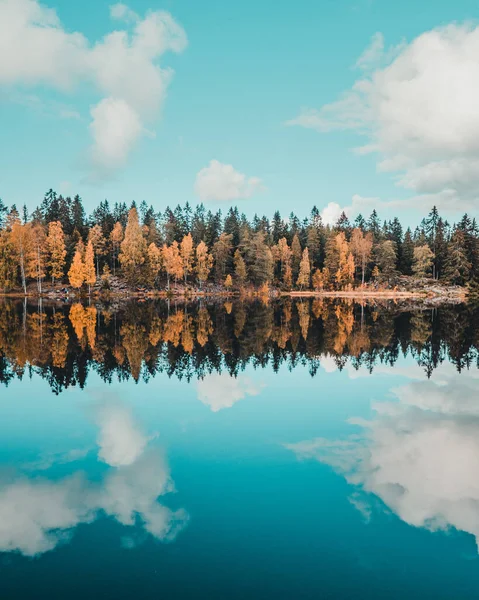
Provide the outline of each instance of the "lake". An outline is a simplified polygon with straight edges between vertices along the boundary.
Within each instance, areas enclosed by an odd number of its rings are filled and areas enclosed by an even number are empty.
[[[180,304],[148,301],[123,304],[39,304],[4,302],[0,305],[0,598],[60,598],[206,598],[297,599],[338,598],[478,598],[479,592],[479,309],[465,305],[434,308],[411,304],[286,299],[273,302],[223,302]]]

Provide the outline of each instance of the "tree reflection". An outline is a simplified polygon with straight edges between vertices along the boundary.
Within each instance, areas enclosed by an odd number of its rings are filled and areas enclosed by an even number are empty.
[[[479,309],[467,306],[428,309],[414,308],[402,309],[393,303],[376,304],[354,303],[350,300],[306,299],[294,300],[286,298],[273,302],[264,301],[213,303],[202,302],[172,306],[166,302],[133,302],[118,306],[110,305],[85,306],[81,304],[36,306],[5,301],[0,306],[0,381],[5,384],[26,374],[36,373],[46,379],[56,394],[72,385],[85,386],[90,371],[97,372],[104,381],[145,380],[163,372],[181,379],[203,378],[208,374],[225,372],[236,376],[250,363],[259,368],[270,365],[276,372],[283,364],[292,369],[299,364],[307,365],[311,374],[315,374],[323,356],[331,356],[341,370],[348,362],[355,368],[366,367],[371,373],[377,363],[393,365],[401,354],[411,354],[429,376],[442,361],[451,361],[459,371],[478,364]]]

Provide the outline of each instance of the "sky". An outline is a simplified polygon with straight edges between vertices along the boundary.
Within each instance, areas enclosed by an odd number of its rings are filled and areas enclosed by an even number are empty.
[[[131,0],[127,5],[101,0],[45,0],[0,0],[0,195],[6,203],[36,207],[50,187],[65,195],[80,194],[89,212],[104,198],[112,202],[146,201],[158,210],[188,202],[226,211],[235,204],[250,217],[256,212],[270,216],[278,209],[284,217],[293,211],[303,218],[315,204],[326,222],[333,222],[343,209],[352,219],[360,212],[367,216],[374,207],[384,219],[397,215],[408,224],[415,224],[435,203],[450,221],[467,211],[475,214],[479,201],[479,31],[476,18],[479,6],[471,0],[390,3],[377,0],[243,0],[237,3],[214,0]]]

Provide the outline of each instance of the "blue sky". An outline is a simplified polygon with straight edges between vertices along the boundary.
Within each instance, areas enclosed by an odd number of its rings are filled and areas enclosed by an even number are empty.
[[[375,206],[384,217],[396,214],[413,223],[436,202],[450,219],[477,206],[479,148],[473,140],[479,125],[478,105],[479,42],[474,23],[478,4],[468,0],[453,2],[390,3],[366,0],[276,2],[271,0],[231,2],[180,0],[131,0],[128,5],[111,9],[112,2],[97,0],[49,0],[41,5],[34,0],[0,0],[0,128],[2,132],[0,194],[4,201],[34,208],[50,186],[65,194],[80,193],[88,210],[104,198],[114,201],[145,200],[158,208],[203,199],[208,206],[224,210],[234,203],[248,214],[294,211],[304,216],[315,203],[328,218],[341,208],[368,214]],[[149,33],[161,44],[172,47],[152,54],[143,44],[128,67],[123,64],[121,53],[105,52],[101,59],[91,49],[115,29],[127,32],[125,47],[131,51],[134,30],[158,11],[167,11],[182,32],[163,29],[163,16]],[[157,96],[152,68],[173,69]],[[352,92],[355,116],[335,101]],[[366,94],[361,93],[359,109],[354,84],[359,80],[371,82]],[[81,48],[71,51],[71,33],[82,33]],[[109,80],[119,61],[125,69],[116,82]],[[62,37],[56,52],[49,52],[49,39]],[[7,37],[13,22],[22,24],[15,37]],[[373,153],[353,152],[353,148],[374,146]],[[372,49],[360,66],[355,63],[368,47]],[[321,108],[333,102],[332,110]]]

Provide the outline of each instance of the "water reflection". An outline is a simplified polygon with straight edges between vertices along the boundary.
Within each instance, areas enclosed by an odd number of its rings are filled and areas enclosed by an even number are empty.
[[[313,376],[321,363],[330,369],[346,367],[371,372],[378,365],[394,365],[400,355],[410,353],[429,376],[444,360],[451,361],[459,370],[478,362],[479,309],[470,307],[425,308],[387,304],[361,305],[350,301],[298,300],[285,299],[275,302],[197,304],[172,306],[160,302],[132,303],[121,306],[30,306],[5,302],[0,305],[0,381],[5,384],[35,371],[47,380],[55,394],[72,385],[86,386],[89,372],[94,371],[106,382],[130,379],[146,381],[161,372],[187,380],[225,372],[237,377],[249,362],[256,367],[271,366],[276,372],[283,363],[292,369],[299,364],[306,364]],[[207,382],[199,389],[203,402],[217,406]],[[240,390],[229,390],[231,404],[238,396],[253,393],[247,384],[240,384]],[[216,386],[229,380],[212,379]]]
[[[126,407],[113,403],[102,403],[94,408],[94,417],[98,426],[98,459],[109,465],[100,481],[89,481],[85,472],[75,469],[75,461],[85,456],[89,450],[74,450],[62,455],[45,457],[36,464],[25,465],[21,473],[13,475],[5,473],[0,484],[0,551],[18,551],[27,556],[34,556],[54,549],[57,545],[70,539],[75,527],[83,523],[93,523],[101,514],[112,518],[122,525],[129,528],[131,535],[124,538],[127,546],[133,546],[132,540],[138,539],[138,530],[162,541],[172,541],[188,521],[187,513],[182,509],[174,511],[161,504],[157,499],[174,490],[167,462],[162,451],[147,438]],[[61,479],[49,478],[49,469],[61,463],[71,463],[70,469],[72,474]]]
[[[475,370],[459,374],[449,365],[443,365],[438,371],[438,377],[433,380],[414,381],[392,390],[392,401],[374,403],[374,416],[371,420],[349,419],[358,428],[358,432],[343,440],[314,439],[287,445],[301,459],[315,459],[332,467],[357,489],[351,499],[363,513],[370,516],[373,498],[377,497],[402,520],[411,525],[434,530],[452,528],[473,534],[479,547],[479,408],[477,400],[479,372]]]

